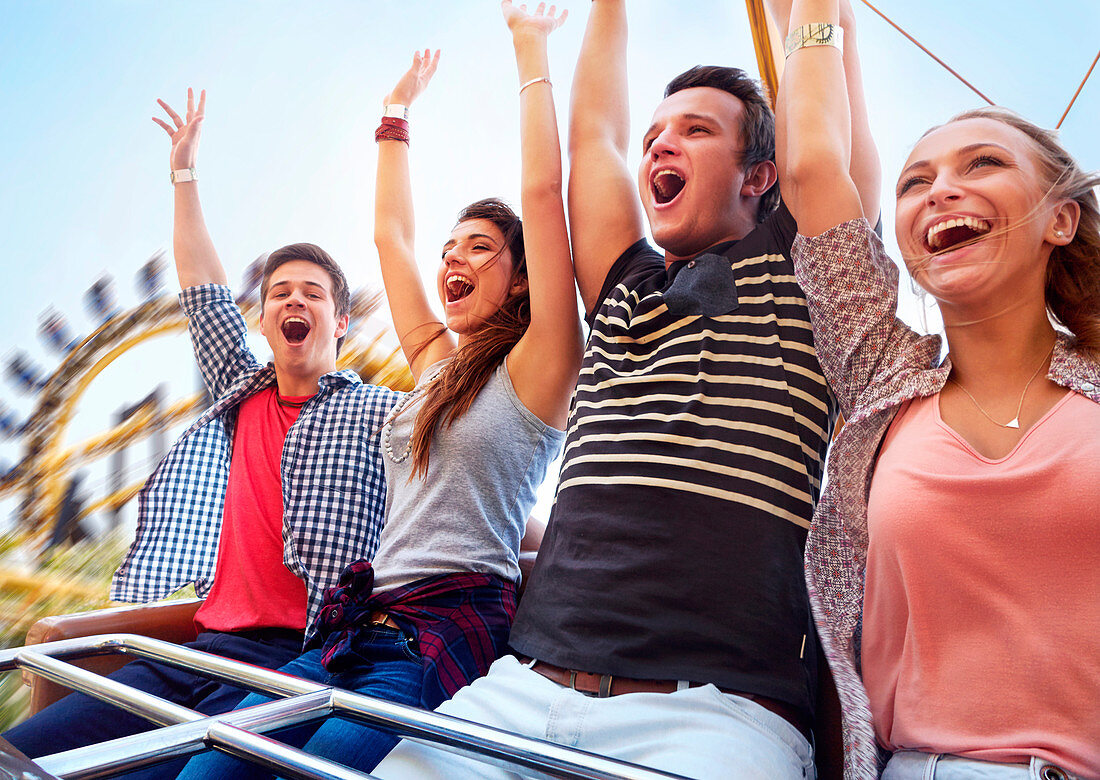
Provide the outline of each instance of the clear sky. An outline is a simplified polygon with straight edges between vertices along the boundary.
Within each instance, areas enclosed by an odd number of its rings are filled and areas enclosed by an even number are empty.
[[[292,241],[313,241],[331,251],[354,284],[380,284],[372,241],[373,137],[383,98],[419,46],[443,49],[439,72],[411,115],[418,250],[428,273],[461,205],[491,194],[518,201],[518,82],[509,38],[495,0],[218,0],[0,0],[0,219],[8,304],[0,308],[0,352],[18,345],[51,370],[58,361],[35,337],[38,314],[52,303],[84,334],[93,329],[80,303],[83,292],[102,271],[114,274],[123,306],[135,304],[134,273],[155,250],[172,247],[167,135],[150,120],[160,96],[182,111],[187,86],[208,89],[207,116],[198,161],[201,191],[210,230],[234,285],[255,256]],[[1077,33],[1100,28],[1100,3],[1090,0],[1045,4],[980,0],[966,2],[881,0],[879,7],[997,101],[1044,125],[1054,126],[1096,53],[1096,38]],[[886,233],[892,244],[892,184],[912,143],[925,128],[981,101],[857,0],[856,7],[872,122],[883,160]],[[629,3],[632,123],[638,141],[668,79],[693,64],[731,64],[757,71],[743,2],[638,0]],[[93,385],[72,427],[73,442],[107,427],[113,410],[137,400],[164,378],[176,398],[195,387],[186,341],[169,339],[122,359]],[[1086,86],[1063,128],[1063,140],[1087,169],[1098,169],[1099,73]],[[551,39],[551,72],[561,118],[567,111],[570,80],[590,3],[569,0],[570,19]],[[0,401],[24,416],[33,408],[32,400],[2,381]],[[903,316],[920,328],[919,304],[910,300]],[[10,444],[0,444],[0,457],[12,463],[20,453]]]

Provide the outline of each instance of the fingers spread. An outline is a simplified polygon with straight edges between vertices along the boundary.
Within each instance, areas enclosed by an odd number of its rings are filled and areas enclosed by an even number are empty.
[[[163,108],[173,121],[177,128],[182,126],[184,123],[180,117],[166,102],[159,98],[156,102]]]

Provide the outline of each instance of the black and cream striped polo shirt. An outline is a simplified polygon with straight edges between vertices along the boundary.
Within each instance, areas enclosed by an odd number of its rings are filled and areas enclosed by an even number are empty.
[[[764,695],[809,709],[814,645],[802,570],[802,551],[819,488],[835,405],[818,365],[806,306],[788,255],[797,227],[783,206],[748,236],[666,269],[663,257],[642,240],[626,251],[609,272],[598,309],[589,316],[591,331],[570,416],[557,496],[535,570],[520,607],[511,642],[521,652],[564,667],[641,678],[692,680]]]

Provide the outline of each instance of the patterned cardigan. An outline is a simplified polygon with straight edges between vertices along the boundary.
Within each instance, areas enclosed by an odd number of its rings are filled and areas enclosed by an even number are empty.
[[[876,452],[896,412],[904,401],[940,392],[950,371],[950,361],[941,359],[941,337],[917,334],[896,318],[898,271],[869,224],[863,218],[840,225],[815,238],[798,236],[792,249],[796,275],[806,295],[820,363],[838,399],[847,423],[833,444],[828,465],[828,483],[817,508],[806,546],[806,574],[809,593],[823,648],[832,669],[842,707],[846,780],[878,777],[886,755],[876,744],[868,698],[859,673],[863,589],[868,545],[867,503]],[[1074,349],[1070,337],[1059,336],[1048,373],[1049,379],[1100,403],[1100,365]]]

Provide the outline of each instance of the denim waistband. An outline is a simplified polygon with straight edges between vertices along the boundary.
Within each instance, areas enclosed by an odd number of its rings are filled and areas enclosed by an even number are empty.
[[[882,775],[882,780],[1079,780],[1078,776],[1047,761],[1034,757],[1027,763],[1005,763],[985,761],[944,754],[933,754],[914,751],[899,751],[892,755]]]

